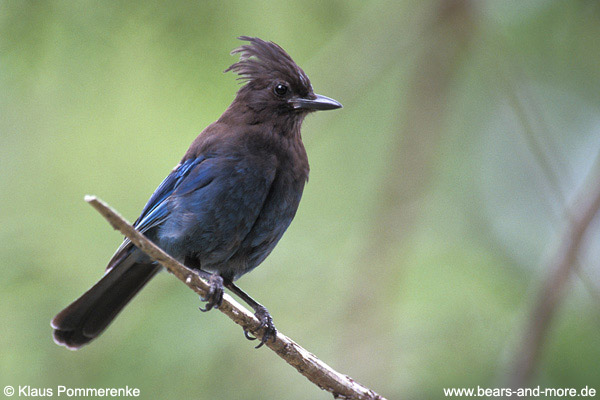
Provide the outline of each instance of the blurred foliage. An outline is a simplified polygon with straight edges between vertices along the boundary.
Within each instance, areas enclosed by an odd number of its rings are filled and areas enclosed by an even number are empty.
[[[199,131],[216,119],[231,101],[238,86],[233,75],[220,73],[236,60],[227,53],[239,44],[235,36],[252,35],[275,41],[287,50],[310,76],[315,90],[343,102],[343,110],[310,116],[302,130],[311,165],[311,178],[294,222],[274,252],[260,268],[238,283],[270,309],[277,327],[333,366],[389,398],[442,398],[442,386],[502,387],[541,281],[547,273],[546,263],[564,226],[563,211],[582,184],[600,147],[600,8],[595,1],[334,1],[126,2],[5,0],[0,3],[0,253],[4,265],[0,273],[0,383],[41,387],[139,387],[143,398],[254,399],[329,398],[267,350],[254,350],[239,330],[217,312],[201,314],[197,297],[167,274],[161,274],[140,294],[99,340],[75,353],[53,344],[49,320],[98,278],[121,238],[81,199],[87,193],[99,195],[132,220]],[[533,384],[549,387],[600,387],[599,224],[597,220],[580,256],[582,272],[574,278],[555,319]]]

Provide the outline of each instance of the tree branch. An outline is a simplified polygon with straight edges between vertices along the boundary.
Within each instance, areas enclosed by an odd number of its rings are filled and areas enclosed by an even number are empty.
[[[266,345],[288,363],[318,387],[333,394],[334,398],[345,399],[370,400],[385,400],[382,396],[358,383],[348,376],[334,370],[311,353],[306,350],[289,338],[278,332],[275,341],[269,340]],[[85,201],[94,207],[113,227],[127,237],[134,244],[151,258],[158,262],[200,296],[205,297],[209,286],[192,270],[188,268],[167,254],[138,231],[113,209],[101,200],[93,196],[85,196]],[[222,305],[218,309],[236,323],[257,337],[263,337],[259,322],[252,313],[238,303],[228,294],[224,294]]]

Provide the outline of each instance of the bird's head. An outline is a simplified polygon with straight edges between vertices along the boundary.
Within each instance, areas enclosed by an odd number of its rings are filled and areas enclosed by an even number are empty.
[[[232,71],[237,73],[240,79],[247,83],[238,91],[236,102],[242,102],[254,111],[288,115],[295,115],[301,117],[312,111],[337,109],[343,106],[337,101],[322,95],[315,94],[309,79],[305,73],[279,45],[252,37],[242,36],[238,39],[250,42],[232,51],[232,54],[240,54],[240,60],[229,67],[225,72]]]

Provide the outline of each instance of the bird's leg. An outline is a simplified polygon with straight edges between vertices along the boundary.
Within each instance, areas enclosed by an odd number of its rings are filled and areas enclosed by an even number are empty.
[[[264,328],[264,334],[256,348],[260,348],[264,344],[270,339],[276,340],[277,332],[272,319],[267,309],[252,298],[230,280],[225,280],[224,285],[245,302],[255,311],[255,315],[261,323],[261,328]],[[244,334],[248,340],[255,340],[256,338],[249,335],[249,334],[244,328]]]
[[[217,274],[211,273],[201,270],[199,260],[191,258],[186,258],[185,265],[194,270],[200,278],[206,280],[209,285],[209,290],[205,297],[200,299],[207,302],[205,308],[199,307],[200,311],[206,312],[214,308],[218,308],[222,305],[224,291],[223,278]]]

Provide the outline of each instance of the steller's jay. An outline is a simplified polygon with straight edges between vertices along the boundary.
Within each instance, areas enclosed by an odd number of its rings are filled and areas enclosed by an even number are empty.
[[[211,284],[205,311],[220,306],[225,286],[251,306],[265,329],[258,348],[277,333],[267,309],[251,298],[232,282],[257,267],[271,252],[291,222],[297,210],[309,172],[308,160],[301,138],[301,124],[311,111],[336,109],[343,106],[337,101],[314,93],[307,75],[279,45],[243,35],[239,39],[249,42],[234,50],[232,54],[240,53],[240,60],[225,70],[236,72],[245,83],[239,90],[233,102],[217,121],[208,126],[192,143],[180,162],[153,193],[134,226],[169,254],[196,271]],[[58,314],[51,322],[55,343],[77,350],[100,335],[123,308],[161,268],[126,238],[109,262],[104,275],[94,286]]]

